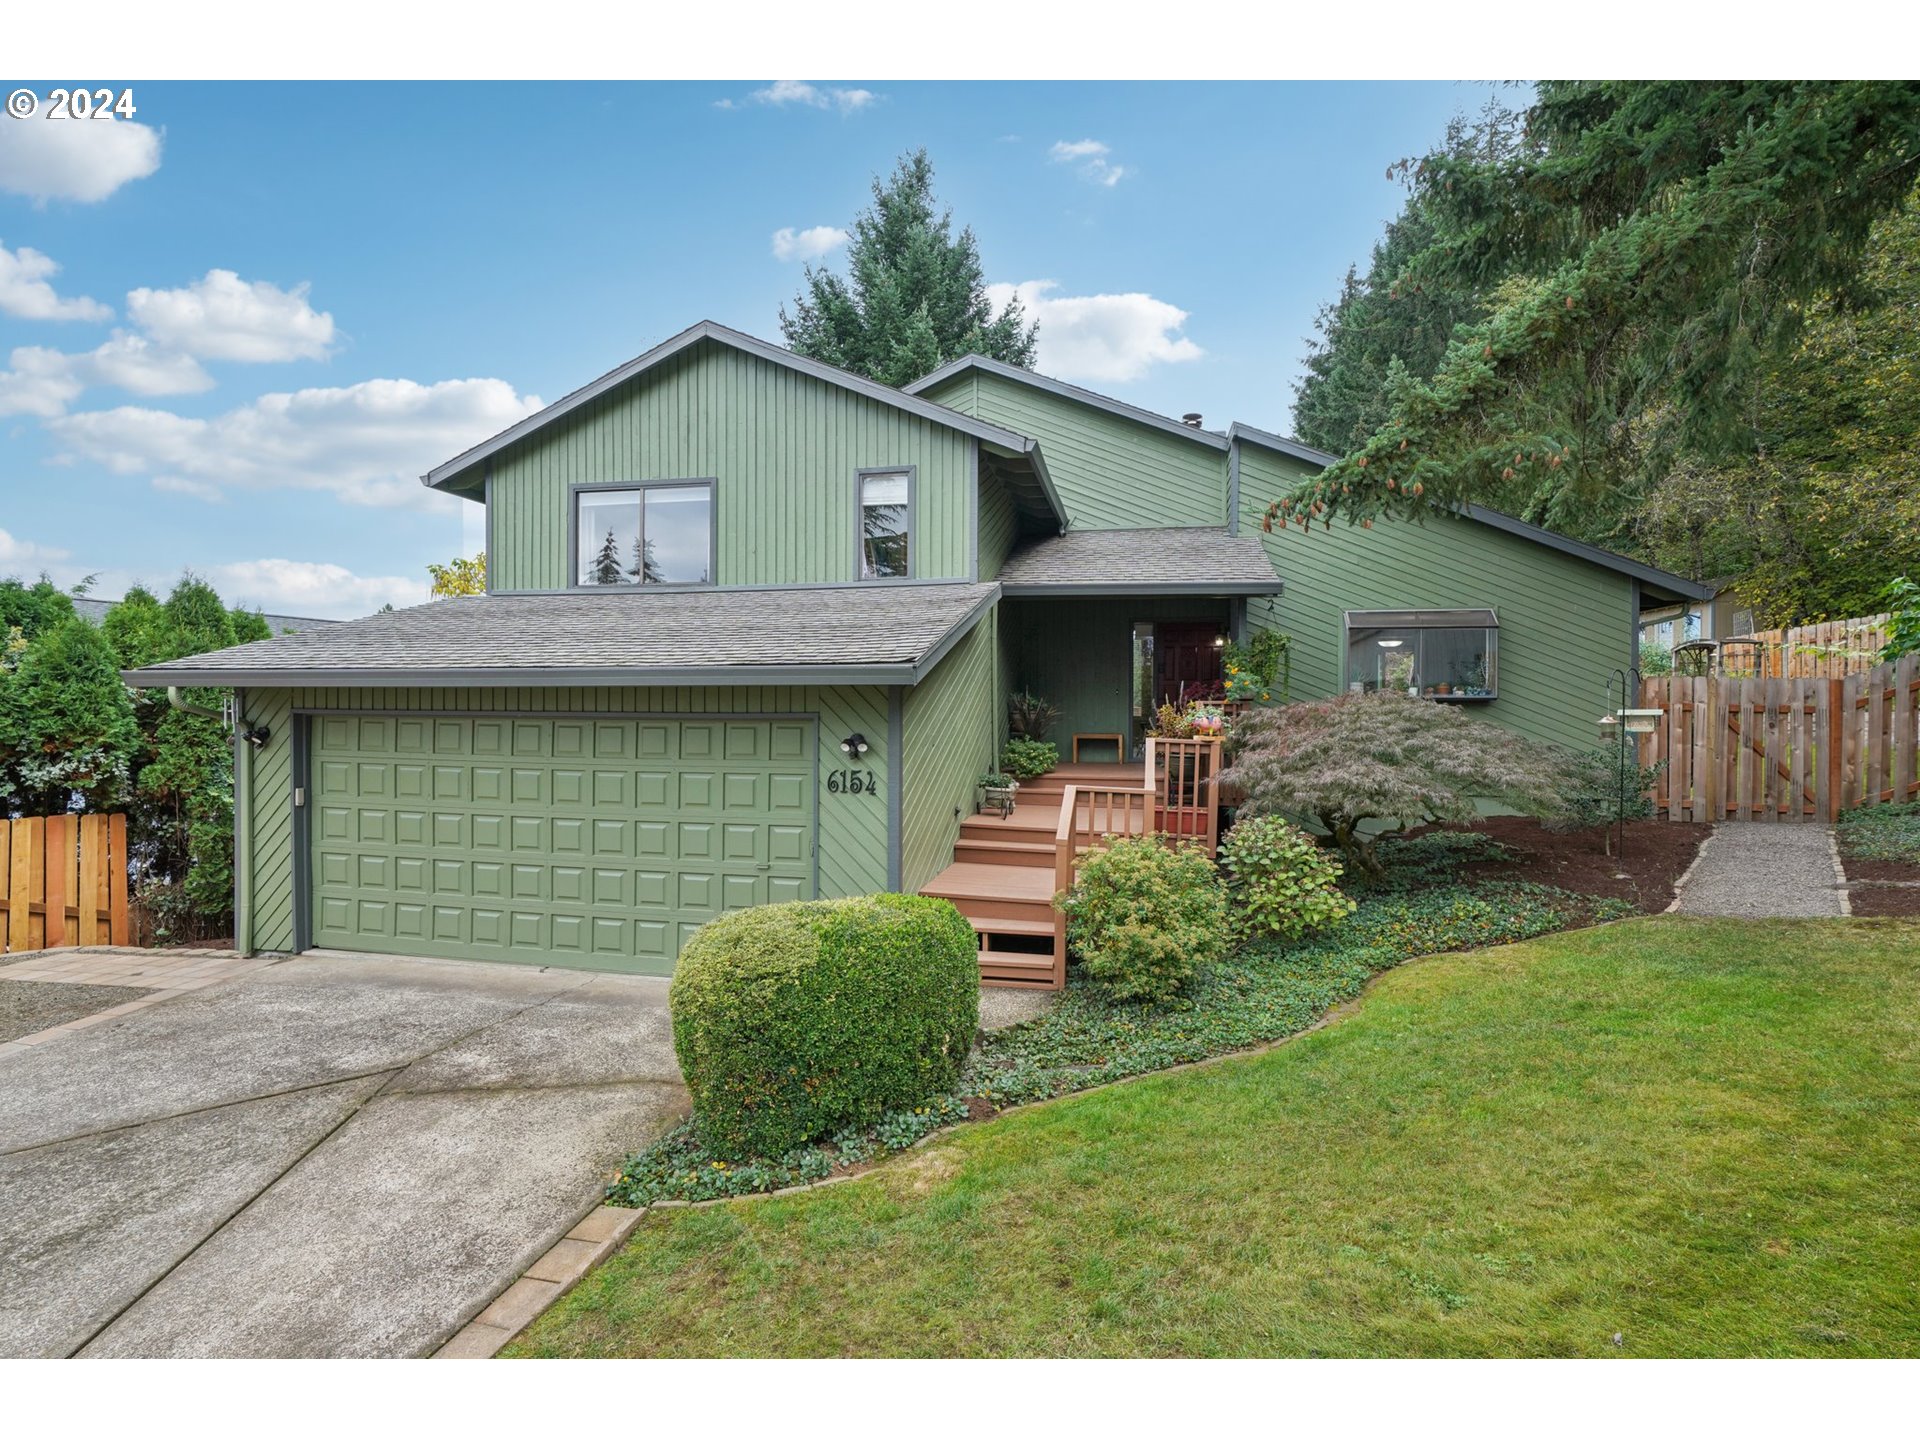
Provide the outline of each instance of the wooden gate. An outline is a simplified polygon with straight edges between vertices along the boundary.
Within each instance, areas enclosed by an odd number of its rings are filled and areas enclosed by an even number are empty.
[[[0,951],[15,952],[67,946],[129,943],[128,882],[125,815],[33,817],[0,822]]]
[[[1832,823],[1845,808],[1920,799],[1920,655],[1841,678],[1652,677],[1643,682],[1641,706],[1663,711],[1655,732],[1642,739],[1642,763],[1666,762],[1654,794],[1659,813],[1672,820]]]

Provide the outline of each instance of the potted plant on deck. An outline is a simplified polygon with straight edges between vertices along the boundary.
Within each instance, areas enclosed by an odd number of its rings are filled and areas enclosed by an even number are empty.
[[[1013,776],[999,771],[990,771],[978,776],[976,783],[980,791],[979,813],[983,814],[990,810],[998,810],[1003,820],[1009,816],[1014,806],[1019,785]]]

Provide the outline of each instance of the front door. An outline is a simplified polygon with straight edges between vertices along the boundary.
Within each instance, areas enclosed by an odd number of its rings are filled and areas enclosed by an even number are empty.
[[[1155,704],[1179,704],[1195,695],[1206,695],[1222,678],[1220,627],[1208,622],[1164,622],[1155,625]]]

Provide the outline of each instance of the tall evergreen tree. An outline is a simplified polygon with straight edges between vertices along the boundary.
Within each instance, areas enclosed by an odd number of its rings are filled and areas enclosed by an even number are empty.
[[[592,568],[593,583],[601,585],[615,585],[623,583],[625,576],[618,546],[614,531],[610,528],[595,558]]]
[[[119,677],[113,648],[93,624],[70,613],[31,641],[0,688],[0,808],[27,815],[63,814],[73,809],[102,810],[120,803],[126,795],[130,765],[138,740],[130,699]]]
[[[1810,302],[1825,294],[1851,306],[1860,256],[1875,222],[1900,207],[1920,171],[1920,85],[1913,82],[1768,82],[1543,82],[1527,115],[1527,145],[1492,162],[1435,153],[1406,170],[1436,226],[1435,238],[1399,272],[1402,297],[1433,287],[1493,290],[1484,316],[1457,329],[1433,375],[1395,374],[1386,415],[1363,444],[1272,508],[1266,523],[1353,522],[1490,496],[1504,486],[1543,486],[1580,495],[1620,487],[1624,443],[1641,478],[1660,476],[1683,453],[1719,460],[1751,443],[1750,401],[1763,368],[1792,349]]]
[[[988,298],[977,243],[970,227],[953,234],[951,210],[938,210],[933,193],[933,168],[923,148],[901,158],[888,181],[873,180],[873,203],[854,220],[845,279],[822,266],[809,266],[791,314],[783,307],[779,323],[793,352],[841,367],[889,385],[901,386],[960,356],[975,353],[1029,369],[1033,363],[1037,331],[1016,299],[996,316]]]

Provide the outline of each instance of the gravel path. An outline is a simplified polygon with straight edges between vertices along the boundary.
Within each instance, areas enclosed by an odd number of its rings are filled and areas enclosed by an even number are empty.
[[[1672,907],[1676,913],[1750,918],[1839,916],[1845,914],[1845,892],[1840,886],[1830,828],[1804,824],[1731,823],[1718,825],[1703,847],[1693,870],[1686,878]]]

